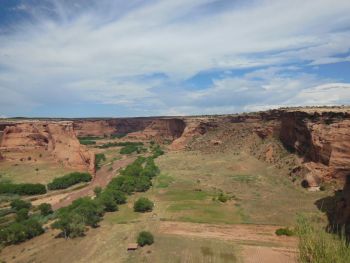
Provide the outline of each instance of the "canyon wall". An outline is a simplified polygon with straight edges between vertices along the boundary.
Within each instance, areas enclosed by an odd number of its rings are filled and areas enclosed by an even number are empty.
[[[93,173],[94,171],[94,154],[88,150],[85,146],[80,145],[74,131],[72,122],[50,122],[36,121],[34,122],[27,122],[17,123],[16,125],[8,126],[4,129],[0,146],[2,151],[18,152],[24,156],[33,151],[38,150],[44,150],[48,152],[53,159],[63,164],[64,166],[71,167],[78,170],[87,170]]]
[[[291,112],[283,112],[281,119],[280,139],[285,146],[292,151],[294,151],[303,158],[305,167],[309,169],[312,175],[326,179],[334,178],[343,180],[346,175],[350,174],[350,114],[342,112],[324,112],[320,113],[316,112],[311,113],[299,111],[293,111]]]

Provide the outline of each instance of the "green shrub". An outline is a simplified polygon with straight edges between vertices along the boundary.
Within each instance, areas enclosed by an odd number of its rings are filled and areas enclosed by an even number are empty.
[[[281,235],[289,236],[293,236],[294,234],[294,233],[291,229],[287,228],[280,228],[276,230],[275,233],[278,236],[283,236]]]
[[[218,197],[218,199],[219,201],[224,203],[228,201],[229,197],[228,199],[228,196],[222,193],[220,193]]]
[[[141,197],[134,203],[134,211],[137,212],[148,212],[152,211],[153,207],[154,207],[154,203],[147,198]]]
[[[155,145],[154,147],[153,145],[152,152],[153,153],[152,158],[156,158],[164,154],[164,152],[159,145]]]
[[[4,183],[0,183],[0,194],[9,194],[28,195],[36,195],[43,194],[47,193],[45,185],[39,184],[20,184]]]
[[[99,196],[97,200],[103,206],[104,210],[104,211],[109,212],[117,211],[118,209],[118,207],[116,201],[113,196],[111,192],[107,191],[103,191]]]
[[[120,154],[130,154],[134,152],[137,152],[139,149],[139,147],[135,145],[127,145],[120,149]]]
[[[102,153],[98,154],[95,154],[95,166],[98,171],[101,167],[102,166],[102,162],[106,161],[106,158],[104,154]]]
[[[95,187],[94,190],[95,196],[97,197],[101,194],[102,190],[102,188],[100,187]]]
[[[38,208],[39,209],[42,216],[47,216],[53,213],[53,210],[51,204],[45,203],[43,203],[39,205]]]
[[[25,208],[23,208],[19,210],[16,213],[16,221],[19,222],[26,220],[29,218],[29,209]]]
[[[24,208],[26,209],[30,209],[31,207],[31,203],[20,199],[17,199],[13,200],[10,204],[11,208],[17,211],[18,211]]]
[[[149,245],[153,244],[154,242],[154,238],[152,234],[149,232],[147,231],[143,231],[139,233],[137,240],[138,245],[142,247],[142,246]]]
[[[104,144],[97,147],[103,149],[113,147],[121,146],[125,147],[126,146],[141,146],[144,144],[141,142],[111,142]]]
[[[92,177],[89,173],[86,173],[74,172],[64,176],[55,178],[52,182],[48,184],[48,189],[50,190],[65,189],[75,184],[82,182],[87,182],[91,181]]]
[[[41,234],[44,233],[44,228],[43,230],[42,226],[37,220],[33,219],[26,219],[28,220],[13,223],[8,226],[4,228],[0,229],[0,242],[3,244],[7,245],[12,244],[16,244],[32,238]]]

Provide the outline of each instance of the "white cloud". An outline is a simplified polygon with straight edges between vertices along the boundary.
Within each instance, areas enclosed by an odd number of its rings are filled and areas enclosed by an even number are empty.
[[[227,0],[170,0],[168,1],[130,1],[129,5],[121,1],[91,1],[92,8],[79,9],[85,2],[79,2],[72,6],[63,1],[54,1],[55,5],[45,6],[37,12],[32,8],[27,8],[35,18],[34,22],[17,24],[9,34],[0,35],[0,90],[6,95],[6,99],[0,99],[0,110],[9,112],[20,105],[31,108],[55,101],[64,105],[65,100],[76,100],[80,102],[136,106],[155,104],[160,108],[167,104],[156,90],[162,88],[176,95],[176,85],[180,85],[183,81],[199,72],[214,69],[233,69],[260,66],[280,66],[287,63],[309,61],[313,64],[333,63],[348,59],[334,56],[348,51],[350,47],[350,31],[345,30],[350,24],[350,0],[319,0],[253,1],[249,3],[242,1],[223,9],[206,9],[208,4],[212,6]],[[213,88],[209,91],[186,93],[190,98],[174,99],[179,103],[178,107],[192,100],[202,101],[202,105],[211,105],[210,109],[217,111],[224,105],[228,111],[243,107],[243,103],[254,102],[264,96],[272,96],[265,99],[269,103],[279,103],[278,99],[284,99],[307,87],[312,82],[319,84],[317,80],[309,76],[300,76],[298,80],[265,72],[276,77],[262,86],[250,79],[230,79],[216,80]],[[166,80],[154,78],[138,79],[143,75],[151,75],[155,73],[163,73],[170,78]],[[175,83],[174,90],[164,87],[170,83]],[[184,105],[183,112],[190,109],[192,105]],[[239,104],[235,107],[229,106],[229,101]],[[213,95],[210,99],[206,92]]]

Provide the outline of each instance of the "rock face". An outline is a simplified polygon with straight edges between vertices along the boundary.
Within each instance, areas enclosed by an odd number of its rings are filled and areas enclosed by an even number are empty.
[[[206,119],[203,119],[189,118],[185,120],[185,126],[183,131],[181,135],[176,139],[175,139],[169,147],[169,149],[174,150],[181,150],[186,148],[191,141],[197,137],[202,135],[206,133],[210,127],[215,127],[215,124]]]
[[[48,151],[53,158],[64,165],[79,170],[87,170],[94,173],[94,154],[88,150],[85,146],[80,145],[74,131],[72,122],[45,122],[38,121],[34,122],[17,123],[15,126],[9,126],[4,130],[1,142],[1,149],[8,151],[30,152],[35,149],[40,149]]]
[[[169,119],[165,119],[161,119],[153,120],[150,124],[146,126],[144,130],[128,134],[128,137],[139,139],[143,139],[154,140],[158,142],[171,141],[180,137],[183,133],[186,125],[182,119],[171,118]]]
[[[326,112],[321,114],[317,113],[309,113],[297,111],[295,112],[286,112],[282,114],[281,121],[280,139],[287,148],[297,153],[304,158],[305,165],[313,176],[325,178],[339,178],[344,179],[346,175],[350,173],[350,115],[342,113]]]

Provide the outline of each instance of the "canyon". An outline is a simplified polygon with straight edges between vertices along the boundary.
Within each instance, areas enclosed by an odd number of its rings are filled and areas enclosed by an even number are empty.
[[[17,158],[23,162],[32,162],[27,157],[33,149],[49,153],[50,158],[65,166],[80,170],[90,171],[93,175],[95,171],[95,153],[79,143],[78,137],[86,137],[90,136],[103,137],[119,136],[125,141],[154,141],[163,145],[170,151],[200,150],[204,152],[223,151],[230,149],[237,149],[250,152],[258,158],[273,165],[288,168],[289,176],[299,179],[303,186],[312,190],[317,190],[326,182],[334,182],[339,186],[344,185],[350,173],[350,109],[345,106],[328,108],[291,108],[252,113],[211,116],[129,118],[42,120],[8,120],[0,122],[0,161],[13,158],[11,153],[18,152]],[[346,186],[342,199],[340,217],[342,223],[350,221],[350,197]]]

